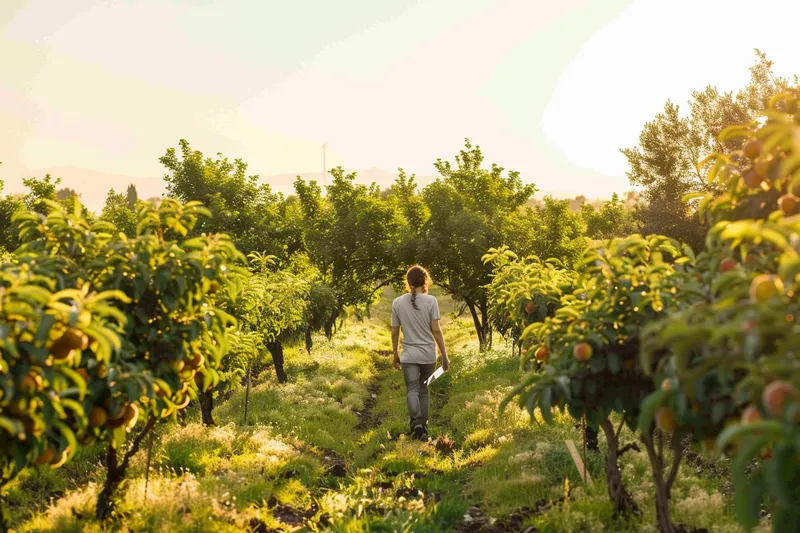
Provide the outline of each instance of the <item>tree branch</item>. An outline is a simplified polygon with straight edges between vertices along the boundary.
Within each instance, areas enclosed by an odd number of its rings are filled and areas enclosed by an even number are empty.
[[[615,437],[618,441],[625,422],[626,420],[626,414],[623,414],[622,418],[618,427],[616,431],[615,432]]]
[[[130,448],[124,456],[122,464],[120,465],[120,469],[123,473],[125,471],[132,456],[136,454],[138,451],[142,441],[147,434],[152,430],[155,425],[157,418],[151,415],[142,431],[138,434],[132,442]]]
[[[373,294],[382,288],[390,284],[391,280],[388,279],[383,281],[380,284],[373,288],[371,288],[371,295]]]
[[[620,457],[625,453],[631,450],[638,452],[642,451],[641,450],[638,445],[634,442],[631,442],[620,449],[618,453],[618,457]]]
[[[671,488],[676,478],[683,454],[683,447],[681,441],[673,436],[673,461],[670,470],[670,472],[665,484],[666,494],[669,499]]]

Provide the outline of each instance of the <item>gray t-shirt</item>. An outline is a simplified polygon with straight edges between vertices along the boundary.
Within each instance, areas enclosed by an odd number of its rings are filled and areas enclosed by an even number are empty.
[[[435,297],[428,294],[417,294],[415,302],[419,310],[412,307],[411,294],[407,293],[396,298],[392,304],[392,326],[400,326],[403,334],[402,349],[400,357],[401,363],[431,364],[436,362],[436,346],[431,327],[431,321],[440,319],[438,303]]]

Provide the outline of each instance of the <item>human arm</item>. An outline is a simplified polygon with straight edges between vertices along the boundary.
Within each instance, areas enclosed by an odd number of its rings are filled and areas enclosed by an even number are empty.
[[[431,321],[431,329],[436,343],[442,356],[442,366],[445,372],[450,369],[450,364],[445,345],[444,339],[439,320],[437,319]]]
[[[393,364],[395,368],[399,370],[401,366],[399,355],[399,348],[400,326],[392,326],[391,330],[391,334],[393,351]]]

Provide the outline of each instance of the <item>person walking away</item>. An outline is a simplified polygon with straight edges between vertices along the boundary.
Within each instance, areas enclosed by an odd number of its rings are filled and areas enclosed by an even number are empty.
[[[403,371],[407,394],[407,401],[412,439],[427,440],[427,426],[429,411],[429,396],[426,381],[434,371],[437,359],[436,350],[437,345],[442,356],[442,366],[444,371],[449,371],[450,365],[441,328],[438,302],[434,296],[427,293],[431,281],[428,273],[422,266],[416,265],[408,269],[406,276],[407,293],[396,298],[392,304],[392,325],[393,363],[395,368]],[[401,329],[403,334],[402,353],[398,351]]]

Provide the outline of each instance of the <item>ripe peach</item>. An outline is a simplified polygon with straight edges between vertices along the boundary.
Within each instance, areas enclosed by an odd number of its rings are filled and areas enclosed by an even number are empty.
[[[767,177],[771,163],[771,161],[766,159],[759,158],[753,162],[753,168],[760,176]]]
[[[583,342],[578,344],[574,347],[573,354],[576,360],[584,362],[587,361],[591,358],[593,354],[593,350],[590,344]]]
[[[742,414],[741,421],[742,425],[747,425],[762,420],[761,414],[755,406],[751,404],[744,410]]]
[[[742,177],[746,186],[751,189],[755,189],[759,188],[764,179],[761,175],[758,174],[755,170],[751,168],[745,171]]]
[[[108,414],[105,408],[98,406],[94,406],[89,415],[89,425],[99,427],[105,425],[108,419]]]
[[[798,209],[798,205],[800,205],[800,199],[796,196],[792,194],[785,194],[779,198],[778,203],[779,208],[784,214],[789,215],[793,215],[797,213]]]
[[[778,417],[782,416],[787,404],[787,400],[797,399],[800,395],[795,387],[790,383],[783,381],[773,381],[764,388],[762,395],[762,404],[766,412],[774,417]]]
[[[738,265],[735,259],[729,257],[722,260],[720,264],[719,271],[722,273],[727,272],[734,269]]]
[[[47,446],[42,454],[35,460],[35,464],[40,465],[49,464],[55,457],[55,451],[51,447]]]
[[[543,345],[539,347],[535,353],[536,358],[540,361],[543,362],[547,362],[549,359],[549,351],[547,347]]]
[[[762,150],[762,145],[761,141],[755,138],[751,138],[744,144],[742,150],[745,156],[749,159],[753,160],[757,158],[760,154]]]

